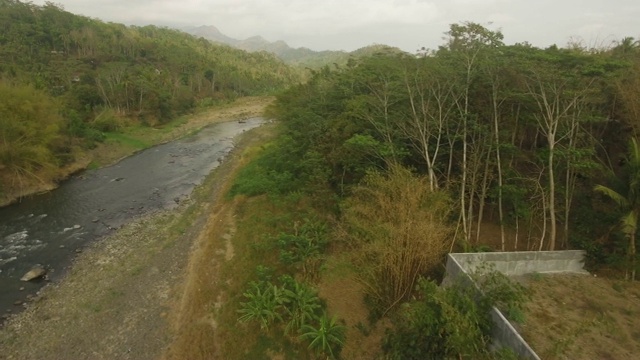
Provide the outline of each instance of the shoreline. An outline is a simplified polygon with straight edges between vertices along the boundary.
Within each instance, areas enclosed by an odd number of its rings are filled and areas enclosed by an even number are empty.
[[[209,174],[203,183],[194,190],[189,200],[172,210],[163,210],[135,220],[113,234],[94,242],[75,259],[65,275],[42,290],[40,295],[20,313],[12,315],[0,329],[0,359],[84,358],[99,359],[155,359],[163,357],[172,345],[179,327],[175,320],[185,317],[183,306],[185,300],[187,281],[194,270],[191,266],[192,259],[201,256],[201,235],[206,228],[225,226],[211,220],[211,212],[225,206],[223,197],[236,172],[241,167],[244,150],[260,140],[261,127],[240,135],[235,146],[223,163]]]
[[[218,107],[213,107],[175,119],[165,126],[168,130],[161,128],[140,128],[122,134],[148,143],[146,147],[130,147],[123,143],[111,142],[100,143],[97,147],[80,154],[78,159],[62,168],[58,169],[59,174],[48,181],[30,179],[25,186],[7,193],[0,193],[0,208],[21,202],[21,199],[49,192],[58,188],[62,182],[89,168],[92,163],[97,163],[99,168],[110,166],[140,151],[185,137],[210,125],[216,123],[236,121],[251,117],[261,116],[268,105],[273,101],[274,97],[268,96],[248,97],[238,99],[232,103]]]

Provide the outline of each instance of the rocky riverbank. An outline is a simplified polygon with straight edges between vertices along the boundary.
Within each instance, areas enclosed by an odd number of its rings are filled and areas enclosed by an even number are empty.
[[[79,255],[64,279],[43,289],[25,311],[11,317],[0,331],[0,359],[155,359],[164,357],[181,326],[179,319],[189,318],[184,305],[190,292],[186,291],[189,280],[199,269],[190,265],[192,259],[201,257],[200,235],[204,229],[215,227],[225,228],[226,224],[210,214],[227,205],[223,201],[224,192],[241,163],[242,149],[260,142],[260,134],[269,131],[269,125],[241,135],[236,147],[224,163],[214,171],[192,195],[190,200],[183,202],[175,209],[156,213],[137,220],[123,227],[114,234],[95,243]]]

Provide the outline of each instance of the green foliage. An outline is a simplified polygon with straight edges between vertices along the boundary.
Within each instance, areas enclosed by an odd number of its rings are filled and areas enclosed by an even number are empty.
[[[394,328],[388,332],[384,342],[384,348],[390,359],[446,359],[450,358],[473,359],[488,357],[488,345],[490,338],[491,320],[488,312],[492,306],[507,307],[513,311],[521,309],[528,298],[525,289],[498,272],[482,268],[471,276],[480,281],[479,285],[483,295],[468,281],[457,279],[451,284],[445,287],[438,287],[435,282],[420,278],[417,287],[417,299],[403,305],[393,319]]]
[[[314,275],[317,271],[317,267],[320,256],[324,253],[327,243],[327,229],[325,224],[317,221],[306,219],[299,229],[295,225],[293,234],[287,234],[283,233],[279,235],[277,241],[280,252],[280,261],[286,265],[300,265],[304,278]]]
[[[58,106],[52,98],[45,93],[30,86],[12,86],[0,81],[0,169],[6,168],[8,172],[15,173],[19,177],[36,177],[36,171],[45,168],[55,168],[57,164],[55,145],[61,136],[60,129],[64,122],[58,112]]]
[[[284,283],[283,290],[285,309],[285,318],[287,322],[285,328],[285,334],[289,334],[299,332],[304,326],[313,322],[318,316],[322,308],[319,298],[314,290],[307,285],[296,281],[289,276],[283,276],[280,280]]]
[[[485,333],[488,327],[488,308],[480,306],[475,300],[475,293],[471,288],[460,285],[444,288],[440,288],[432,281],[420,279],[417,289],[420,298],[402,306],[394,320],[394,328],[388,333],[384,343],[385,351],[391,359],[442,359],[458,357],[463,358],[471,358],[485,352],[488,339]]]
[[[286,171],[279,172],[271,168],[278,155],[278,150],[271,146],[264,151],[259,157],[253,160],[239,171],[229,192],[229,196],[241,195],[254,196],[264,194],[270,194],[274,195],[286,193],[297,188],[296,184],[296,180],[290,172]]]
[[[338,324],[336,316],[329,318],[325,312],[318,320],[318,322],[315,326],[306,324],[302,328],[302,333],[299,338],[310,341],[309,348],[314,350],[317,354],[321,354],[328,359],[337,359],[344,343],[345,337],[345,327]]]
[[[277,141],[270,145],[255,159],[241,170],[235,180],[229,193],[230,197],[241,194],[252,196],[266,194],[277,195],[294,193],[298,191],[312,193],[321,188],[326,187],[327,177],[327,171],[326,161],[315,151],[304,152],[296,146],[297,141],[288,135],[283,135]]]
[[[247,301],[241,303],[241,308],[237,311],[242,315],[237,319],[242,322],[247,322],[251,321],[259,323],[261,329],[268,329],[275,320],[282,320],[280,313],[280,309],[284,300],[282,292],[280,288],[270,283],[252,283],[249,289],[243,294]]]
[[[530,298],[530,294],[525,287],[516,281],[512,281],[504,274],[495,270],[495,266],[483,264],[472,273],[471,277],[475,283],[482,291],[485,299],[491,306],[495,306],[503,312],[507,318],[516,322],[520,323],[524,322],[523,313],[524,315],[524,306]]]
[[[622,215],[619,221],[620,231],[624,234],[627,241],[626,258],[627,278],[630,272],[631,280],[635,280],[636,268],[636,244],[637,238],[638,218],[640,214],[640,147],[636,138],[632,138],[628,147],[628,156],[625,163],[625,168],[619,183],[621,189],[616,189],[600,185],[595,185],[594,190],[604,195],[612,200],[622,210]]]

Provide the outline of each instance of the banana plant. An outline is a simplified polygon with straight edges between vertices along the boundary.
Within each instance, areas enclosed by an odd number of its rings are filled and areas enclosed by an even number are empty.
[[[345,327],[337,323],[337,318],[334,316],[329,318],[325,312],[318,320],[318,325],[317,327],[307,324],[303,325],[301,339],[310,341],[309,348],[315,351],[318,355],[322,355],[326,356],[326,359],[337,359],[345,340]]]
[[[284,288],[283,293],[286,300],[285,311],[289,319],[289,320],[285,328],[285,333],[290,333],[294,331],[299,331],[306,324],[308,324],[314,320],[318,311],[321,308],[320,299],[312,289],[305,285],[292,279],[289,286]]]
[[[271,324],[276,320],[282,321],[281,311],[283,305],[286,300],[281,289],[272,283],[267,283],[262,286],[258,283],[253,282],[251,288],[243,294],[247,301],[241,303],[241,307],[238,311],[241,315],[237,321],[244,322],[257,321],[260,325],[261,329],[268,329]]]

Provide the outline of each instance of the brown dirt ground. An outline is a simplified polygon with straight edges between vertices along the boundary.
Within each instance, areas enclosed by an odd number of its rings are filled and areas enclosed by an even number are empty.
[[[215,348],[203,335],[212,334],[216,324],[211,315],[217,304],[203,290],[204,283],[215,283],[216,262],[233,257],[233,248],[229,240],[233,232],[233,203],[224,203],[222,196],[239,166],[242,149],[255,145],[263,140],[260,134],[268,130],[268,125],[243,134],[229,159],[209,176],[205,184],[197,189],[190,201],[173,210],[157,213],[135,221],[121,229],[115,234],[95,243],[79,255],[71,269],[61,282],[46,287],[41,294],[25,311],[10,318],[0,330],[0,359],[149,359],[168,358],[211,359]],[[264,108],[269,101],[263,101],[253,112]],[[182,346],[190,346],[189,356],[185,356]],[[220,115],[210,118],[219,121],[225,117]],[[199,127],[209,124],[203,117]],[[241,111],[243,117],[248,116],[246,110]],[[221,235],[212,239],[211,234]]]
[[[351,269],[345,268],[344,264],[329,263],[323,275],[319,285],[319,295],[326,301],[328,314],[337,314],[346,328],[346,340],[341,353],[343,359],[360,360],[382,359],[382,340],[385,334],[385,329],[390,326],[388,320],[381,320],[372,325],[369,320],[368,308],[364,303],[364,288],[357,280]]]
[[[524,282],[528,288],[532,290],[532,297],[527,306],[524,323],[519,328],[524,338],[542,359],[637,359],[640,355],[640,330],[638,323],[640,312],[640,283],[617,280],[587,275],[573,274],[543,275],[535,274],[524,277]]]

